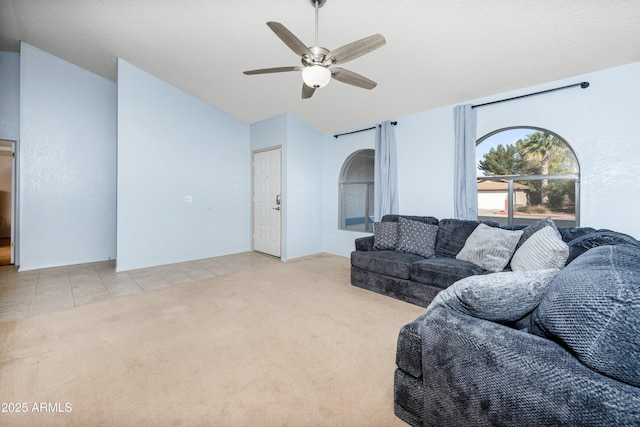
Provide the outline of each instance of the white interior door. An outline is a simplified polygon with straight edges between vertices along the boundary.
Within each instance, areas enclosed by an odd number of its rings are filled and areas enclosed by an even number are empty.
[[[281,219],[282,209],[281,186],[281,148],[254,153],[253,166],[254,183],[253,188],[253,209],[254,213],[253,238],[254,250],[278,257],[281,257]]]

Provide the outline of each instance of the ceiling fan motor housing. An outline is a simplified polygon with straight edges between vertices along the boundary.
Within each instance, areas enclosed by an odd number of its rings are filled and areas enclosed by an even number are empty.
[[[330,52],[329,50],[321,47],[313,46],[315,47],[309,47],[309,49],[313,55],[313,57],[309,57],[308,55],[301,56],[301,61],[304,66],[320,65],[325,66],[331,65],[332,60],[327,64],[325,60]]]

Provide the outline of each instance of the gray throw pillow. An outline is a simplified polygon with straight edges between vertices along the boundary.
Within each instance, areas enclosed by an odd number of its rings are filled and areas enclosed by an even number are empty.
[[[428,258],[435,255],[435,245],[438,228],[438,225],[426,224],[421,222],[410,220],[400,217],[398,221],[398,239],[396,251],[400,252],[416,254]]]
[[[522,228],[523,233],[516,247],[516,251],[522,244],[534,234],[538,231],[545,227],[550,226],[560,235],[554,222],[549,216],[545,218],[540,220],[534,223],[529,225],[523,229]]]
[[[374,241],[373,250],[395,250],[396,248],[398,237],[398,222],[374,222]]]
[[[521,230],[512,231],[488,226],[480,223],[467,239],[463,247],[456,256],[456,259],[467,261],[479,266],[487,270],[495,272],[502,271],[506,267],[514,252],[516,246],[522,234]]]
[[[446,289],[437,294],[429,306],[428,310],[438,306],[442,306],[471,316],[497,322],[514,322],[523,318],[534,309],[542,298],[551,282],[561,270],[555,269],[521,272],[502,272],[472,276],[459,280]]]
[[[526,240],[514,254],[511,260],[511,269],[514,271],[523,271],[540,269],[559,268],[564,267],[569,255],[569,247],[560,237],[558,233],[554,228],[548,226],[539,230]]]
[[[640,246],[624,244],[612,246],[601,246],[588,250],[563,269],[551,285],[532,314],[530,328],[532,333],[553,340],[569,350],[584,365],[611,378],[635,387],[640,387],[640,325],[638,321],[640,302]]]

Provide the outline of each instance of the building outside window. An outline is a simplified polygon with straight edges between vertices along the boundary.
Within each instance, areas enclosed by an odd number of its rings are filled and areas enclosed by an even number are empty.
[[[344,162],[340,176],[340,221],[339,228],[345,230],[367,232],[373,232],[374,212],[374,162],[375,152],[372,148],[353,152]]]
[[[530,127],[503,128],[478,139],[476,150],[478,193],[478,216],[480,220],[494,220],[503,225],[528,224],[535,222],[544,217],[551,217],[558,226],[565,227],[579,226],[579,166],[576,156],[568,143],[560,136],[548,130]]]

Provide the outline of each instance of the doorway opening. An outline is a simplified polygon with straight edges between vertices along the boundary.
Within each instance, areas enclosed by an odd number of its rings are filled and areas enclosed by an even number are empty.
[[[14,264],[15,208],[15,141],[4,140],[0,140],[0,265],[7,265]]]

